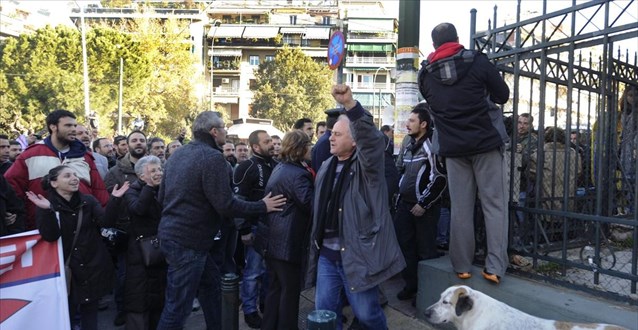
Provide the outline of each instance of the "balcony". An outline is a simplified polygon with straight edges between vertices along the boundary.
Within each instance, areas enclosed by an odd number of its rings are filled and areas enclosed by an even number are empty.
[[[351,87],[352,90],[362,92],[366,91],[371,92],[377,92],[378,90],[389,91],[395,91],[395,83],[378,82],[374,84],[370,82],[346,82],[345,84]]]
[[[350,56],[346,58],[346,65],[349,67],[365,67],[394,66],[396,62],[395,57],[364,57]]]
[[[238,96],[239,94],[239,88],[235,88],[228,86],[216,86],[213,91],[213,95],[222,96]]]
[[[347,33],[347,40],[350,42],[396,42],[397,38],[397,33],[391,32],[378,32],[374,33]]]

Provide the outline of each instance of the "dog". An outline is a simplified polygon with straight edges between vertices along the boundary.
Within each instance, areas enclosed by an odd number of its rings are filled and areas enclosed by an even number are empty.
[[[612,325],[588,323],[576,323],[543,319],[525,313],[501,302],[479,291],[474,290],[467,286],[453,286],[446,289],[441,295],[439,301],[427,308],[424,313],[427,321],[433,324],[452,323],[460,330],[535,330],[591,330],[595,329],[606,330],[628,330],[625,328]]]

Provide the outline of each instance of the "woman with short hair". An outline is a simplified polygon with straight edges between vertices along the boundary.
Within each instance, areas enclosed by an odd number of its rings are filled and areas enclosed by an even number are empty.
[[[311,220],[312,201],[314,188],[313,183],[313,172],[306,162],[310,160],[311,141],[307,134],[299,130],[293,130],[284,136],[279,156],[280,162],[274,169],[266,187],[266,194],[281,195],[286,196],[286,203],[282,211],[269,213],[266,218],[266,227],[259,227],[256,240],[262,240],[262,251],[265,257],[269,282],[262,325],[262,329],[298,329],[298,320],[299,298],[308,243]]]
[[[161,216],[162,207],[157,198],[163,174],[161,158],[151,155],[142,158],[135,163],[135,171],[138,179],[132,183],[130,188],[124,197],[128,209],[131,222],[129,228],[129,241],[127,253],[127,270],[124,287],[124,309],[127,313],[126,329],[144,330],[156,329],[164,306],[167,266],[165,262],[148,266],[144,264],[139,240],[145,237],[152,237],[157,235],[157,231]]]

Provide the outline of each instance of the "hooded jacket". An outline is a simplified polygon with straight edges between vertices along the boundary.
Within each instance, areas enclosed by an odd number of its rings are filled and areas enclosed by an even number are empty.
[[[26,230],[35,229],[35,205],[26,198],[26,191],[31,191],[36,194],[41,194],[47,198],[47,193],[41,187],[41,179],[53,168],[60,165],[66,165],[73,169],[80,180],[79,192],[92,195],[99,201],[102,206],[106,206],[109,199],[109,195],[105,188],[104,183],[95,165],[92,155],[86,152],[86,147],[79,141],[73,141],[69,146],[69,151],[63,153],[57,150],[52,144],[51,137],[47,137],[42,143],[33,144],[17,157],[12,167],[5,173],[5,177],[12,187],[18,197],[22,199],[25,204],[27,213],[26,222]]]
[[[490,63],[486,55],[482,53],[461,48],[458,52],[451,56],[438,59],[433,62],[426,60],[422,62],[422,67],[419,73],[419,89],[431,108],[436,128],[433,139],[435,153],[445,157],[458,157],[469,156],[484,153],[504,145],[508,139],[502,119],[502,111],[495,104],[504,104],[509,98],[509,88],[494,65]]]

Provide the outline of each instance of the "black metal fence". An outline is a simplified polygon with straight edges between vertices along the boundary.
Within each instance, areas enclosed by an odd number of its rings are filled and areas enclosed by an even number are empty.
[[[564,2],[568,8],[549,13],[544,1],[542,13],[523,19],[520,1],[515,23],[499,27],[489,26],[487,31],[477,33],[475,15],[472,20],[472,48],[482,50],[496,63],[512,89],[512,98],[504,108],[512,136],[509,155],[510,181],[510,248],[520,273],[637,304],[638,262],[638,158],[638,67],[636,51],[638,43],[638,3],[634,1],[594,1],[580,4]],[[533,131],[526,132],[520,121],[533,123]],[[531,260],[530,266],[520,260]],[[497,21],[495,8],[493,22]]]

